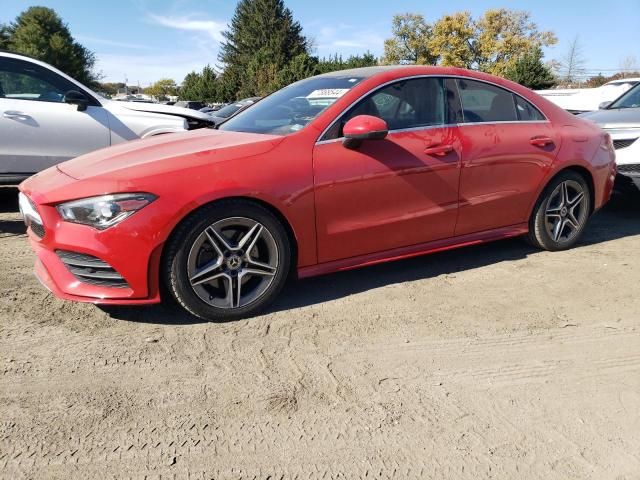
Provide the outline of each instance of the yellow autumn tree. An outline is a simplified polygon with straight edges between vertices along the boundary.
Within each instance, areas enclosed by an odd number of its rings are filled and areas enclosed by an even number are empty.
[[[392,37],[385,41],[385,51],[382,61],[388,63],[425,64],[462,67],[475,69],[502,76],[520,57],[542,47],[552,45],[557,42],[556,36],[551,31],[540,31],[527,11],[504,9],[488,9],[480,18],[474,19],[470,13],[466,11],[445,15],[432,23],[427,22],[422,15],[409,13],[395,16],[392,23]]]

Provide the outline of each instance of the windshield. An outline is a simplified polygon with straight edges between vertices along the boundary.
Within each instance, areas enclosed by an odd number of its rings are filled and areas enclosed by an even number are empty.
[[[215,116],[225,118],[227,118],[239,110],[242,106],[241,104],[231,104],[219,109],[216,113],[215,111]]]
[[[608,108],[609,109],[640,108],[640,82],[624,94],[612,103]]]
[[[299,131],[319,115],[324,110],[361,81],[363,77],[351,77],[327,76],[325,77],[314,77],[297,82],[286,87],[265,98],[252,107],[240,113],[220,126],[220,130],[281,135],[286,135]]]

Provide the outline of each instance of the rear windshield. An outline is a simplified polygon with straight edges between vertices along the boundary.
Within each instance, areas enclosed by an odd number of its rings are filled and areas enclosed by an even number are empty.
[[[360,77],[321,76],[303,80],[290,85],[265,98],[250,108],[243,111],[220,126],[220,130],[282,135],[287,135],[301,130],[329,106],[364,79]]]

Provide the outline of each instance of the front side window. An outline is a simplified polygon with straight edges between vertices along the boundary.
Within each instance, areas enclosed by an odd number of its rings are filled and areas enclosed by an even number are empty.
[[[251,107],[239,113],[220,125],[219,130],[282,135],[287,135],[300,131],[328,107],[359,83],[364,78],[360,77],[333,75],[329,75],[309,78],[290,85],[268,96]]]
[[[47,69],[31,63],[3,57],[0,61],[0,98],[50,102],[63,102],[65,93],[70,90],[78,90],[75,86],[63,78]]]
[[[342,137],[342,129],[348,120],[359,115],[369,115],[381,118],[386,122],[390,131],[439,125],[444,125],[446,116],[444,79],[433,77],[403,80],[384,87],[372,93],[360,101],[331,126],[321,140],[328,140]]]
[[[464,123],[474,123],[512,121],[517,121],[518,117],[515,106],[514,95],[508,91],[496,86],[482,82],[466,79],[458,79],[458,89],[463,109]]]

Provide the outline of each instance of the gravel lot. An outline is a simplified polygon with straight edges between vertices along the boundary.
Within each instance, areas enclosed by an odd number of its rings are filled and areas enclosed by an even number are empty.
[[[444,478],[448,479],[511,478],[629,480],[640,477],[640,199],[630,196],[620,198],[594,217],[581,244],[572,251],[557,253],[538,252],[516,239],[292,283],[269,313],[254,319],[224,324],[203,323],[164,307],[102,310],[93,306],[62,302],[46,292],[32,275],[33,257],[16,210],[15,189],[0,189],[0,363],[0,475],[4,478],[187,478],[191,479],[370,478]]]

